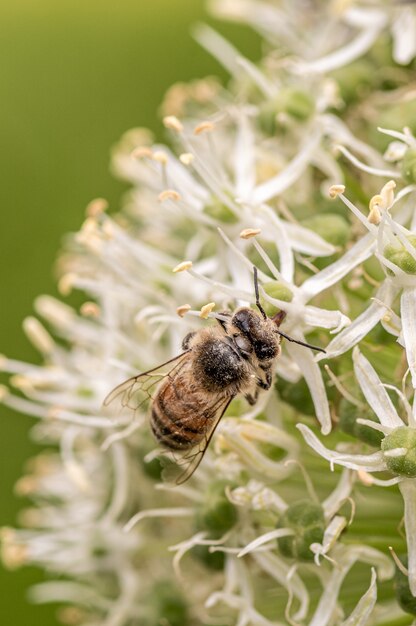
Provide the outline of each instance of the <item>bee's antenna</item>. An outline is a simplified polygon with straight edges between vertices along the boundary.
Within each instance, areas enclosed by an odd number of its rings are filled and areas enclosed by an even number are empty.
[[[326,353],[326,351],[320,347],[314,346],[305,342],[300,341],[293,338],[283,332],[279,330],[276,330],[277,333],[285,338],[289,341],[314,350],[317,351],[321,352]]]
[[[258,308],[264,319],[267,319],[267,315],[260,303],[259,291],[258,280],[258,274],[257,269],[254,265],[253,269],[254,275],[254,285],[256,300],[256,305]]]

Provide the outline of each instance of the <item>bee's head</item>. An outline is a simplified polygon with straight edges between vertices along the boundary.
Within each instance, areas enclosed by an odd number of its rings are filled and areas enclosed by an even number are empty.
[[[229,331],[238,347],[244,356],[248,356],[254,352],[255,355],[259,361],[264,361],[273,359],[277,356],[279,349],[280,338],[274,331],[272,321],[266,317],[265,319],[252,309],[244,307],[236,311],[232,317]]]

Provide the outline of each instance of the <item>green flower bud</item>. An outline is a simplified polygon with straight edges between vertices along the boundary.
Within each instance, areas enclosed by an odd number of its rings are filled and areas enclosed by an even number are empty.
[[[398,456],[392,456],[384,454],[384,460],[389,470],[400,476],[411,477],[416,477],[416,429],[405,426],[402,426],[397,428],[391,433],[385,437],[381,444],[381,448],[384,453],[390,451],[403,449],[403,453]]]
[[[204,500],[197,513],[197,525],[200,530],[208,530],[212,537],[218,537],[222,535],[234,526],[238,517],[237,512],[233,504],[227,498],[225,492],[225,487],[229,484],[225,481],[220,481],[211,484],[205,494]]]
[[[405,182],[409,184],[413,184],[416,183],[416,148],[412,147],[407,150],[404,155],[401,166],[401,170],[402,176]]]
[[[278,115],[283,113],[299,121],[305,121],[314,113],[315,107],[315,103],[312,97],[306,92],[297,88],[289,88],[281,89],[277,97],[262,104],[258,118],[260,127],[266,135],[275,135],[278,127]]]
[[[416,616],[416,598],[412,594],[409,587],[408,577],[396,566],[394,587],[397,601],[404,612]],[[399,557],[404,566],[407,567],[408,562],[407,555],[400,555]]]
[[[314,555],[310,548],[311,543],[322,543],[325,527],[324,513],[321,505],[317,504],[305,499],[294,503],[286,510],[278,521],[277,528],[289,528],[294,531],[294,535],[278,538],[277,543],[282,554],[287,557],[303,560],[313,560]]]
[[[360,418],[378,422],[374,413],[366,404],[366,408],[360,409],[343,398],[340,403],[338,412],[339,416],[339,424],[342,431],[371,446],[379,448],[382,440],[384,436],[382,432],[376,430],[368,426],[357,423],[357,418]]]
[[[332,76],[338,84],[340,94],[342,99],[345,103],[349,104],[366,97],[374,83],[376,73],[374,65],[365,59],[361,59],[352,63],[333,72]]]
[[[204,213],[216,220],[222,223],[230,224],[235,223],[239,220],[231,209],[226,205],[215,199],[212,203],[204,207]]]
[[[279,377],[276,378],[275,387],[278,392],[280,399],[304,415],[308,415],[315,416],[315,409],[308,386],[303,378],[296,383],[290,383]]]
[[[210,552],[208,546],[204,545],[198,545],[193,548],[192,553],[195,557],[211,570],[222,571],[224,567],[225,561],[225,554],[220,551]]]
[[[284,285],[278,281],[272,281],[264,284],[263,287],[268,296],[287,302],[291,302],[293,298],[293,295],[289,288]],[[261,298],[261,303],[267,315],[271,317],[276,314],[276,307],[265,300],[266,299]]]
[[[189,617],[187,605],[182,595],[174,584],[167,580],[157,582],[148,596],[146,604],[150,612],[146,616],[142,618],[140,623],[144,626],[154,626],[157,624],[166,624],[166,626],[187,626],[189,623]]]
[[[342,216],[335,213],[322,213],[306,219],[302,221],[302,225],[310,229],[322,237],[326,241],[336,246],[345,246],[349,239],[351,234],[351,230],[349,222]]]
[[[289,115],[300,121],[306,120],[314,113],[315,107],[315,103],[312,97],[306,92],[297,88],[289,88],[281,90],[280,95],[283,101],[283,110]]]
[[[397,244],[389,244],[384,247],[384,256],[390,261],[394,263],[405,272],[409,274],[416,274],[416,260],[404,247],[397,239]],[[409,243],[416,249],[416,236],[409,236],[408,239]]]

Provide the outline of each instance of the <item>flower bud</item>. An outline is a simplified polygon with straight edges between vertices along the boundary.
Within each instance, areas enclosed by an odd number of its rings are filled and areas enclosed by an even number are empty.
[[[302,221],[302,225],[308,228],[322,237],[326,241],[336,246],[345,246],[349,239],[351,234],[351,228],[349,222],[342,216],[335,213],[322,213],[306,219]]]
[[[416,274],[416,260],[405,248],[398,240],[395,244],[389,244],[384,247],[384,256],[390,261],[394,263],[405,272],[409,274]],[[416,236],[409,236],[408,240],[411,245],[415,247],[415,253],[416,251]]]
[[[225,493],[225,487],[229,484],[225,481],[218,481],[211,484],[207,490],[205,496],[203,503],[201,504],[197,513],[197,525],[200,530],[208,530],[212,537],[219,537],[233,527],[237,520],[237,512],[235,507],[228,499]]]
[[[379,448],[383,437],[383,433],[363,424],[357,423],[357,418],[359,418],[378,422],[374,413],[367,404],[362,410],[343,398],[340,403],[338,412],[340,429],[344,432],[369,445]]]
[[[224,567],[225,561],[225,556],[224,552],[218,551],[212,552],[209,550],[209,546],[203,545],[197,545],[192,549],[192,554],[201,562],[207,567],[212,570],[217,571],[222,571]]]
[[[278,125],[278,118],[279,114],[285,114],[299,121],[306,121],[313,113],[315,109],[315,104],[311,96],[306,92],[297,88],[289,88],[281,89],[277,97],[266,102],[261,106],[258,120],[261,130],[268,135],[275,135]]]
[[[186,626],[190,623],[189,618],[187,604],[177,588],[173,583],[167,580],[157,582],[148,595],[146,604],[150,612],[144,617],[142,617],[140,623],[144,626],[153,626],[156,624],[169,624],[169,626]]]
[[[287,302],[291,302],[293,298],[293,295],[289,288],[280,282],[275,280],[263,284],[263,288],[267,295],[274,298]],[[263,298],[261,298],[261,304],[265,311],[268,316],[271,317],[276,313],[276,307],[268,302]]]
[[[277,528],[288,528],[294,531],[294,535],[278,538],[277,542],[280,550],[283,555],[287,557],[303,560],[313,560],[314,555],[310,548],[311,543],[322,543],[325,529],[325,522],[323,509],[320,505],[305,499],[306,500],[300,500],[289,506],[278,521]]]
[[[397,601],[404,612],[416,616],[416,598],[412,594],[409,587],[408,577],[396,566],[394,587]],[[399,555],[400,560],[405,567],[407,567],[407,555]]]
[[[407,149],[404,155],[401,165],[401,170],[402,176],[405,182],[409,184],[413,184],[416,183],[416,147],[412,147]]]
[[[411,478],[416,477],[416,429],[405,426],[399,426],[382,440],[381,448],[384,454],[384,460],[389,470],[397,475]]]

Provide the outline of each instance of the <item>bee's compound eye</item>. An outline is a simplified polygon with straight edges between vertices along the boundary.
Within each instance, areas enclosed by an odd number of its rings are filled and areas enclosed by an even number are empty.
[[[235,338],[235,342],[238,348],[243,352],[248,353],[252,352],[253,348],[253,347],[250,341],[245,337],[241,335],[237,335]]]

